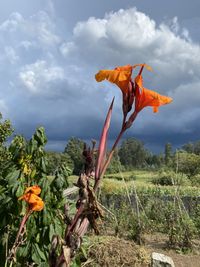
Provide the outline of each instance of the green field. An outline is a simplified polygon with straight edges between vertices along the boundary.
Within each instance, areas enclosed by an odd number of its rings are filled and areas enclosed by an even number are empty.
[[[129,171],[113,174],[107,174],[102,181],[101,188],[102,193],[109,194],[121,194],[129,192],[129,193],[134,192],[134,190],[138,191],[142,191],[150,194],[156,191],[160,191],[160,194],[167,195],[174,195],[175,191],[177,190],[177,186],[166,186],[156,185],[152,183],[153,179],[159,176],[159,171],[138,170]],[[187,185],[178,186],[179,194],[183,196],[200,196],[200,187]],[[69,184],[71,186],[77,181],[78,177],[73,175],[68,178]]]

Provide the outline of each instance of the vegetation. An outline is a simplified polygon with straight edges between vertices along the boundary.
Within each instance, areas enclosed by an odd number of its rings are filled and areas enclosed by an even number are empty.
[[[89,146],[81,140],[73,137],[68,142],[63,153],[47,152],[44,149],[47,139],[43,127],[38,127],[30,140],[20,135],[15,136],[9,145],[4,144],[13,131],[10,122],[1,120],[0,127],[0,162],[1,166],[0,175],[0,215],[2,219],[0,223],[0,259],[5,267],[18,266],[61,267],[80,266],[82,258],[87,259],[87,253],[92,254],[94,250],[88,249],[86,253],[81,245],[85,234],[89,227],[98,235],[103,228],[102,220],[114,227],[114,235],[136,242],[126,244],[129,248],[135,247],[135,243],[139,245],[145,244],[145,234],[156,232],[160,232],[166,235],[168,239],[166,243],[168,247],[185,251],[193,249],[193,239],[199,236],[199,228],[200,224],[199,191],[200,162],[199,143],[185,145],[181,149],[174,152],[171,143],[166,143],[163,154],[155,155],[146,149],[141,141],[134,138],[124,139],[117,151],[117,146],[124,133],[131,127],[140,111],[147,106],[152,106],[155,113],[160,105],[168,104],[173,100],[169,97],[160,95],[143,87],[142,72],[144,68],[151,69],[147,64],[138,64],[133,66],[128,65],[110,70],[99,71],[95,77],[98,82],[106,79],[119,87],[123,94],[122,105],[123,118],[119,133],[110,150],[106,148],[114,100],[110,104],[97,150],[95,141]],[[77,201],[63,198],[63,192],[69,185],[68,179],[74,185],[70,190],[77,186],[78,197]],[[109,245],[111,242],[113,251],[116,238],[110,237],[108,242],[102,242],[104,253],[107,246],[109,256],[111,252]],[[124,256],[116,259],[117,265],[122,264],[129,258],[128,249]],[[128,264],[142,263],[149,264],[143,257],[138,256]],[[131,76],[132,70],[139,66],[140,70],[133,82]],[[95,252],[102,258],[102,251],[98,243]],[[100,259],[97,263],[100,267],[103,263]],[[64,196],[69,196],[71,192],[67,191]],[[122,82],[121,75],[127,79]],[[101,199],[101,205],[97,197]],[[103,176],[107,177],[102,181]],[[72,173],[73,177],[69,178]]]
[[[1,263],[5,262],[5,264],[16,262],[16,266],[29,266],[34,262],[39,266],[48,266],[48,255],[51,238],[56,233],[62,234],[64,228],[63,215],[63,209],[64,201],[62,197],[63,188],[67,187],[67,177],[71,172],[70,168],[57,172],[55,176],[50,179],[46,174],[47,161],[44,146],[47,141],[43,128],[38,128],[30,140],[28,142],[23,136],[15,136],[8,148],[3,147],[6,151],[7,159],[4,158],[2,172],[0,179],[0,216],[2,219],[0,223],[0,255]],[[31,215],[26,224],[26,238],[22,232],[17,243],[15,240],[20,222],[27,212],[25,203],[17,201],[27,187],[35,184],[39,185],[42,189],[41,196],[45,203],[43,211],[39,212],[35,212]],[[11,131],[7,131],[7,137],[10,135]],[[15,249],[20,245],[19,250]]]

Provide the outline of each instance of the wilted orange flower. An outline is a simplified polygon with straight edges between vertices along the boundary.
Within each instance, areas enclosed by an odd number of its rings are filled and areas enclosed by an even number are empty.
[[[29,187],[25,190],[25,194],[18,198],[19,200],[23,200],[27,202],[29,206],[29,210],[32,211],[40,211],[42,210],[44,206],[44,202],[43,201],[38,195],[40,194],[41,190],[42,189],[38,186],[31,186],[33,187]]]

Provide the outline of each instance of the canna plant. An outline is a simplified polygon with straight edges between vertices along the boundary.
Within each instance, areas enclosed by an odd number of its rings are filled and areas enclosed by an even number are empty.
[[[92,147],[84,147],[83,155],[85,160],[84,170],[80,175],[76,185],[79,189],[79,197],[76,204],[76,212],[72,220],[68,214],[68,209],[66,209],[66,214],[65,221],[67,225],[64,236],[62,240],[56,235],[53,236],[51,244],[51,249],[49,255],[49,265],[52,267],[66,267],[70,266],[71,261],[74,256],[81,245],[83,237],[87,230],[89,225],[94,229],[95,233],[99,233],[97,221],[98,218],[103,218],[103,212],[98,202],[96,195],[99,185],[112,158],[114,152],[121,138],[126,130],[130,128],[140,111],[147,106],[152,106],[154,112],[158,112],[158,108],[162,105],[169,104],[172,100],[172,98],[161,95],[151,90],[144,88],[142,73],[144,68],[151,70],[151,67],[145,64],[137,64],[133,66],[129,65],[117,67],[113,70],[100,70],[95,76],[97,83],[106,80],[117,85],[120,89],[122,93],[122,104],[123,118],[121,128],[117,137],[108,155],[106,147],[114,100],[114,98],[110,105],[103,128],[99,144],[97,156],[95,156],[95,143],[93,142]],[[133,80],[132,78],[132,72],[136,67],[140,67],[140,71]]]
[[[28,205],[26,212],[21,222],[15,241],[11,249],[9,254],[8,259],[11,263],[15,260],[17,249],[19,247],[23,240],[23,236],[25,232],[24,230],[26,222],[27,222],[32,212],[37,211],[41,211],[44,207],[44,203],[42,199],[38,196],[41,192],[41,188],[39,186],[36,185],[26,188],[25,192],[20,198],[19,196],[19,200],[24,200]]]

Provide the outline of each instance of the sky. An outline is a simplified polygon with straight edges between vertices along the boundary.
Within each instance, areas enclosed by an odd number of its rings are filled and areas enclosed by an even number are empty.
[[[109,137],[109,144],[113,142],[120,128],[122,117],[121,107],[122,103],[120,90],[115,86],[107,82],[97,83],[94,76],[101,69],[112,69],[118,66],[129,64],[146,63],[153,68],[153,72],[143,71],[144,86],[157,92],[174,98],[170,105],[160,107],[159,113],[153,113],[151,108],[146,108],[140,112],[134,124],[125,134],[123,138],[134,137],[143,141],[146,146],[156,152],[163,151],[165,143],[169,142],[176,148],[187,142],[200,139],[200,15],[200,0],[189,0],[166,1],[154,0],[111,0],[107,1],[83,0],[9,0],[0,2],[0,110],[4,119],[9,118],[15,129],[15,134],[22,134],[29,139],[38,126],[44,126],[48,139],[47,149],[63,151],[68,139],[73,136],[86,140],[99,139],[105,116],[111,100],[115,95],[115,101]]]

